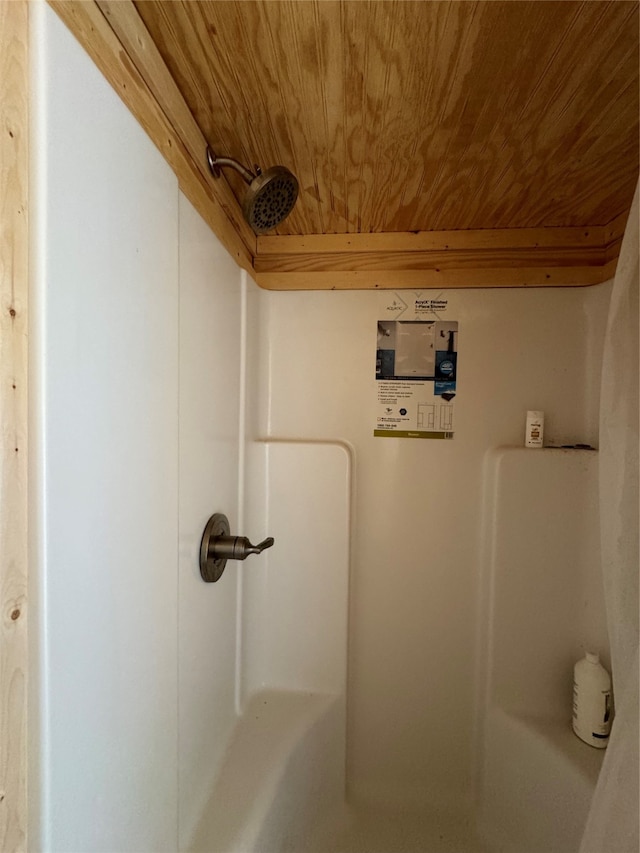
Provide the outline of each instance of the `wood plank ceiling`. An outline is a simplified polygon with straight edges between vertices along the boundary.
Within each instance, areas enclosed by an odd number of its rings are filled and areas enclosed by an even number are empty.
[[[415,273],[403,279],[407,286],[464,283],[464,276],[434,276],[453,267],[429,252],[449,253],[454,245],[477,255],[458,264],[459,270],[512,270],[505,276],[495,275],[495,284],[591,283],[611,275],[639,171],[638,3],[625,0],[530,0],[404,0],[214,0],[210,2],[170,2],[138,0],[124,4],[139,15],[136,29],[139,48],[146,38],[167,68],[202,135],[220,155],[232,156],[249,166],[287,165],[300,180],[300,197],[293,212],[273,236],[259,237],[251,254],[256,279],[267,286],[294,286],[294,275],[311,277],[297,286],[392,286],[401,271]],[[132,18],[125,19],[122,3],[98,0],[98,5],[124,43],[133,43]],[[241,199],[245,188],[238,174],[224,172],[235,198]],[[501,257],[477,257],[478,230],[485,248],[501,249]],[[537,266],[554,270],[547,278],[523,271]],[[471,284],[491,284],[491,274],[469,276]],[[551,241],[555,257],[538,253]],[[556,270],[571,269],[563,282]]]
[[[278,233],[294,234],[605,225],[629,206],[638,170],[638,4],[619,2],[380,2],[159,2],[141,1],[137,8],[198,123],[214,148],[247,163],[283,163],[295,172],[301,183],[301,201]]]

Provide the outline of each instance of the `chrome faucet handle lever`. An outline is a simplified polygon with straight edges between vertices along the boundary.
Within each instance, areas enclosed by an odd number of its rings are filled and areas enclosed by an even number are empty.
[[[200,570],[203,580],[207,582],[216,582],[221,576],[225,568],[227,560],[244,560],[251,554],[259,554],[264,550],[274,545],[273,537],[268,537],[257,545],[253,545],[247,537],[230,536],[230,527],[227,517],[220,513],[215,513],[208,521],[202,537],[200,549]]]

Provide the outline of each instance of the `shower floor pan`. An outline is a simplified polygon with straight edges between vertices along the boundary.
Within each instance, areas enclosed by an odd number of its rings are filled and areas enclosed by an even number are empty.
[[[341,698],[333,695],[266,690],[253,697],[239,721],[207,808],[189,848],[190,853],[492,853],[475,835],[470,817],[426,809],[403,810],[345,804],[344,747],[345,727],[344,704]]]
[[[459,815],[446,814],[439,811],[426,809],[405,811],[394,808],[363,806],[346,806],[342,815],[331,820],[319,831],[304,851],[290,849],[286,853],[495,853],[482,842],[474,830],[472,821]]]

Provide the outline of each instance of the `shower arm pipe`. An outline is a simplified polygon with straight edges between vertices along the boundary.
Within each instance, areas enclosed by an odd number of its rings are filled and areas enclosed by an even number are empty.
[[[260,168],[256,167],[257,176],[254,174],[235,159],[228,157],[217,157],[209,146],[207,146],[207,158],[210,169],[215,176],[220,177],[220,168],[230,167],[236,170],[249,185],[261,172]]]

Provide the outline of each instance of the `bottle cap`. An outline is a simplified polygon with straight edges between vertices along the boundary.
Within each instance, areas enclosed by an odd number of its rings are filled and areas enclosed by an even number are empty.
[[[595,653],[586,652],[586,658],[588,662],[595,664],[599,664],[599,654]]]

